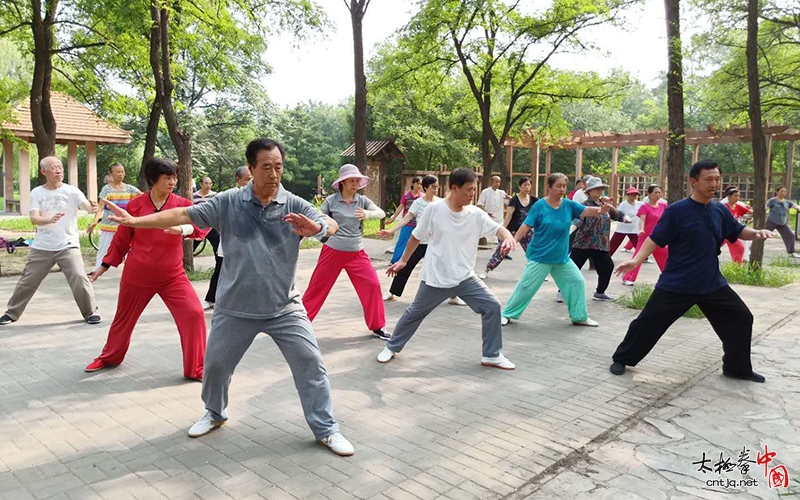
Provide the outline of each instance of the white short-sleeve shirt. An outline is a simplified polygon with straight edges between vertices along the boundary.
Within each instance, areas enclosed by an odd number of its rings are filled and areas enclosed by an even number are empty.
[[[455,212],[450,209],[447,199],[431,203],[418,220],[417,225],[412,234],[420,241],[427,241],[427,248],[420,277],[428,286],[439,288],[452,288],[470,277],[475,276],[474,268],[480,237],[496,235],[501,225],[490,218],[487,213],[473,205],[464,206],[460,212]]]
[[[79,208],[88,201],[84,194],[77,188],[68,184],[64,184],[56,190],[47,189],[43,186],[36,187],[30,193],[30,211],[38,211],[41,217],[50,217],[60,212],[64,214],[57,223],[37,226],[35,237],[31,247],[38,250],[59,251],[71,248],[79,248],[80,244],[77,221],[77,216]]]
[[[485,211],[490,214],[491,218],[497,222],[502,223],[504,218],[506,193],[500,189],[495,190],[490,187],[483,190],[479,196],[478,205],[484,207]]]

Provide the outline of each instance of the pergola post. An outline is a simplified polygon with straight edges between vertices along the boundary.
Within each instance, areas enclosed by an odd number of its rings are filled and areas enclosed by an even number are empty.
[[[700,148],[700,144],[694,144],[693,147],[692,164],[693,164],[699,161]]]
[[[30,183],[31,179],[30,164],[30,154],[28,150],[20,147],[19,154],[19,175],[20,197],[20,214],[27,215],[30,210]]]
[[[547,181],[551,173],[552,156],[552,152],[551,148],[546,150],[545,167],[545,177],[543,185],[544,189],[544,193],[545,197],[548,194]]]
[[[71,140],[68,144],[68,183],[74,187],[78,187],[79,183],[78,176],[78,164],[77,147],[77,143]]]
[[[506,145],[506,171],[507,185],[505,186],[505,190],[508,194],[513,190],[513,151],[514,149],[512,145]]]
[[[793,179],[793,164],[794,166],[795,141],[788,141],[787,147],[786,172],[786,184],[788,196],[791,198]]]
[[[660,152],[659,175],[659,183],[662,189],[662,191],[666,193],[666,172],[667,150],[667,146],[666,141],[662,141],[660,145]]]
[[[576,154],[575,182],[582,177],[583,150],[582,146],[577,147]]]
[[[92,141],[87,141],[85,145],[86,153],[86,162],[87,190],[86,194],[88,199],[91,201],[98,201],[97,178],[97,160],[96,143]]]
[[[771,187],[771,169],[772,155],[771,157],[773,139],[771,135],[767,135],[766,140],[767,151],[766,156],[766,174],[767,190],[769,194]]]
[[[531,166],[530,170],[533,184],[534,192],[534,196],[538,198],[539,196],[539,167],[540,145],[538,139],[531,149]]]
[[[619,148],[615,146],[612,150],[612,158],[611,185],[611,196],[613,200],[617,201],[618,191],[618,173],[617,173],[619,154]]]
[[[14,147],[12,142],[7,139],[3,139],[3,174],[4,178],[3,187],[3,193],[5,201],[11,200],[14,196],[14,192],[13,188],[14,184]]]

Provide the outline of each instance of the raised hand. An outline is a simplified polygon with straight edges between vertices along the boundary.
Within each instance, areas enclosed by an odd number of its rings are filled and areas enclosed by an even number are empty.
[[[319,233],[321,229],[321,225],[302,214],[294,213],[290,213],[282,219],[291,225],[294,233],[302,237],[310,237]]]
[[[377,233],[377,238],[382,239],[386,239],[392,237],[394,233],[390,231],[386,230],[382,230]]]
[[[608,213],[613,206],[611,203],[603,203],[598,213],[601,215],[604,214]]]
[[[98,203],[93,201],[89,200],[89,204],[91,208],[91,212],[89,213],[96,213],[96,212],[98,208]]]
[[[760,230],[756,230],[755,238],[753,239],[770,239],[774,237],[774,233],[773,232],[766,229],[762,229]]]
[[[355,217],[359,220],[364,220],[366,217],[366,213],[363,208],[357,208],[355,211]]]
[[[517,243],[514,238],[510,238],[503,240],[500,248],[501,256],[505,257],[507,255],[512,251],[516,249]]]
[[[106,199],[100,199],[105,205],[112,213],[109,219],[121,225],[126,226],[134,227],[136,222],[136,217],[130,215],[127,211],[123,209],[111,202]]]
[[[163,229],[164,233],[174,235],[183,235],[182,230],[180,226],[172,226],[168,228]]]
[[[393,264],[388,267],[386,272],[387,276],[392,277],[396,276],[402,269],[406,267],[406,261],[400,260]]]

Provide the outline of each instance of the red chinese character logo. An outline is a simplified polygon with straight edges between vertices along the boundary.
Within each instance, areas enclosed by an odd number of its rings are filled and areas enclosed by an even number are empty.
[[[768,484],[770,488],[789,488],[789,477],[788,472],[785,466],[780,465],[775,467],[774,467],[769,471]]]
[[[765,446],[765,451],[764,456],[758,451],[756,464],[765,466],[765,472],[764,474],[765,478],[768,477],[768,464],[776,457],[777,453],[775,452],[769,452],[766,443]]]

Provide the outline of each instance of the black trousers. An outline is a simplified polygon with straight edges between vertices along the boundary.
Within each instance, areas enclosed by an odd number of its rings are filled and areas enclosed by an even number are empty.
[[[614,268],[614,263],[609,253],[601,250],[572,248],[571,253],[571,258],[580,270],[587,260],[594,262],[595,270],[598,276],[598,282],[596,291],[599,295],[605,292],[609,284]]]
[[[416,266],[424,256],[426,252],[427,245],[420,243],[409,259],[407,264],[393,279],[390,289],[391,294],[399,297],[403,294],[405,287],[410,276]]]
[[[215,258],[215,267],[205,299],[205,301],[212,304],[216,302],[216,290],[222,266],[223,258],[218,256],[218,252],[220,243],[220,238],[219,234],[215,229],[211,229],[211,231],[207,234],[206,239],[212,246]],[[200,240],[196,240],[193,245],[195,250],[200,243]]]
[[[631,323],[624,339],[613,355],[613,360],[629,366],[635,366],[649,353],[669,327],[689,309],[694,305],[698,305],[709,321],[722,342],[723,350],[723,371],[735,375],[748,375],[753,372],[750,357],[753,317],[747,306],[728,285],[709,294],[681,294],[655,289],[644,309],[636,319]]]

